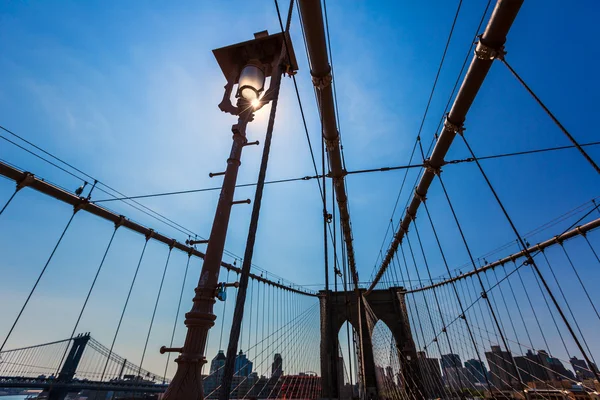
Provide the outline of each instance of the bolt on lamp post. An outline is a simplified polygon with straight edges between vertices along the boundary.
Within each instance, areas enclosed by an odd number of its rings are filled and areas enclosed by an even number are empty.
[[[204,354],[207,342],[208,331],[214,324],[216,317],[213,313],[216,293],[219,287],[218,278],[232,205],[241,203],[234,202],[233,198],[243,146],[249,144],[246,137],[246,125],[253,120],[254,112],[272,100],[273,92],[271,86],[262,96],[266,77],[272,77],[279,63],[284,45],[284,37],[282,33],[271,35],[264,31],[256,34],[253,40],[213,50],[216,59],[227,81],[224,96],[219,106],[222,111],[238,116],[238,122],[232,126],[233,141],[225,172],[213,175],[224,175],[222,186],[198,284],[195,290],[192,309],[184,316],[187,333],[183,348],[163,349],[182,353],[176,358],[177,368],[175,375],[163,397],[166,400],[199,400],[204,398],[201,371],[206,361]],[[235,97],[237,98],[236,107],[230,102],[234,84],[238,85]],[[272,78],[278,85],[280,76]]]

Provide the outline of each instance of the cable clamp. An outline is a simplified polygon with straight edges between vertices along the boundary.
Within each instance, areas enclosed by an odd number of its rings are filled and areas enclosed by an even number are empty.
[[[492,61],[496,59],[503,59],[506,53],[503,45],[499,48],[493,48],[484,44],[481,38],[480,39],[476,46],[475,53],[476,57],[481,60]]]
[[[564,240],[558,235],[554,237],[555,242],[560,245],[563,246],[563,244]]]
[[[24,176],[17,182],[16,189],[17,191],[31,184],[34,180],[34,176],[32,173],[28,172],[24,172]]]
[[[533,265],[534,263],[533,259],[530,257],[528,257],[526,261],[525,260],[524,265]]]
[[[150,239],[155,236],[154,235],[155,233],[153,229],[150,229],[146,235],[145,234],[146,241],[150,240]]]
[[[284,66],[284,75],[289,75],[287,76],[292,77],[297,74],[297,71],[294,70],[291,64],[287,63]]]
[[[415,188],[414,193],[415,197],[422,203],[424,203],[427,199],[425,195],[420,195],[422,194],[418,193],[417,188]]]
[[[446,327],[443,327],[442,330],[443,333],[446,333],[447,332]]]
[[[80,198],[80,199],[79,203],[74,205],[74,211],[75,213],[83,209],[90,203],[88,198]]]
[[[487,294],[484,290],[482,293],[481,291],[481,298],[486,299],[488,298]]]
[[[449,120],[448,115],[446,115],[446,118],[444,122],[444,128],[447,129],[452,132],[461,135],[463,135],[465,129],[462,123],[460,124],[453,123],[453,122]]]
[[[466,316],[463,314],[462,313],[459,317],[464,320],[466,320]]]
[[[311,72],[312,80],[313,84],[317,89],[322,90],[327,87],[331,85],[332,79],[331,69],[329,66],[329,69],[325,76],[317,76],[313,75],[312,70]]]
[[[432,166],[430,159],[426,159],[423,163],[424,168],[429,172],[439,176],[441,172],[441,167],[436,167]]]
[[[586,232],[584,232],[581,228],[581,226],[577,226],[575,229],[578,233],[580,235],[584,237],[586,237]]]
[[[123,225],[126,219],[125,216],[121,215],[120,214],[118,221],[115,222],[115,229],[116,229]]]
[[[406,215],[410,218],[411,218],[412,221],[415,221],[416,219],[416,215],[414,214],[409,212],[409,208],[407,208],[406,211]]]

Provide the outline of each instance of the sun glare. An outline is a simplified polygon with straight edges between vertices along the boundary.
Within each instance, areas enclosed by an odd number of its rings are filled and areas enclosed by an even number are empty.
[[[261,102],[257,99],[255,99],[251,101],[251,103],[252,107],[256,108],[260,103]]]

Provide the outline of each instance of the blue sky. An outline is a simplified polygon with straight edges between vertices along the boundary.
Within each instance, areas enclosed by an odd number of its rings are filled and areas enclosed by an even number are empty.
[[[217,109],[225,82],[210,50],[249,39],[258,30],[278,31],[277,16],[272,2],[69,2],[4,2],[0,7],[0,123],[106,183],[130,195],[218,186],[221,180],[208,178],[208,173],[223,170],[230,145],[230,126],[235,119]],[[349,170],[406,164],[420,123],[456,7],[456,2],[331,1],[327,2],[345,159]],[[594,78],[600,56],[595,46],[597,2],[526,1],[508,37],[506,57],[581,143],[597,140],[596,115],[600,97],[600,81]],[[489,161],[482,163],[521,232],[527,232],[598,195],[598,177],[575,150]],[[321,207],[315,181],[269,185],[265,191],[253,263],[298,284],[323,284]],[[11,347],[68,336],[68,324],[41,330],[55,319],[75,320],[74,301],[80,301],[112,231],[111,225],[83,213],[77,216],[15,334]],[[0,292],[4,307],[0,308],[0,338],[4,335],[70,215],[70,208],[25,189],[0,218],[1,268]],[[478,156],[568,144],[567,140],[501,64],[494,65],[466,120],[466,136]],[[375,265],[404,172],[353,175],[347,179],[358,269],[362,280],[368,280]],[[478,256],[515,239],[474,165],[464,164],[445,167],[444,178],[474,254]],[[112,324],[97,323],[97,314],[115,322],[144,240],[131,232],[119,231],[83,326],[106,344]],[[267,179],[280,179],[314,174],[291,80],[283,80]],[[483,0],[464,3],[422,135],[424,143],[430,143],[484,7]],[[166,255],[165,246],[150,243],[116,352],[130,352],[137,324],[146,324]],[[218,191],[144,200],[148,206],[205,237],[209,234]],[[451,266],[457,267],[468,261],[438,183],[433,183],[428,201]],[[297,78],[313,145],[319,148],[319,123],[297,13],[293,14],[292,37],[300,66]],[[0,158],[72,191],[82,182],[1,141]],[[251,207],[237,205],[232,214],[226,249],[243,255]],[[174,253],[164,291],[172,295],[159,308],[159,318],[170,318],[186,256]],[[108,207],[182,241],[187,237],[124,204],[113,201]],[[245,148],[238,183],[255,182],[261,147]],[[425,225],[423,235],[435,276],[444,272],[433,238]],[[269,109],[265,107],[248,129],[249,140],[263,139]],[[597,267],[582,255],[583,272],[590,281],[600,278]],[[465,146],[457,140],[447,159],[468,157]],[[410,195],[416,172],[409,173],[409,185],[400,198],[400,211]],[[0,200],[9,198],[13,183],[0,180]],[[536,243],[561,231],[559,226],[529,240]],[[254,188],[236,190],[236,198],[253,198]],[[201,265],[192,261],[190,290]],[[600,148],[587,148],[591,156],[600,161]],[[573,280],[566,280],[566,290],[578,290]],[[159,323],[158,331],[171,329]],[[93,199],[105,198],[96,191]]]

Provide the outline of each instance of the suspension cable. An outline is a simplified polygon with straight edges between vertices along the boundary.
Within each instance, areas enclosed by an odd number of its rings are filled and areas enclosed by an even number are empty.
[[[188,259],[186,264],[185,271],[183,277],[181,289],[178,304],[173,326],[169,347],[173,347],[174,338],[177,325],[178,318],[184,290],[188,271],[191,258],[191,253],[188,253]],[[167,359],[165,364],[165,368],[163,376],[163,385],[165,382],[165,378],[167,374],[168,364],[170,360],[170,353],[172,352],[167,352]]]
[[[505,57],[499,57],[500,61],[504,64],[515,77],[527,91],[543,109],[547,114],[559,128],[567,137],[596,171],[596,172],[600,174],[600,168],[589,155],[576,140],[560,122],[541,100],[504,58]]]
[[[575,333],[554,295],[530,253],[522,237],[518,231],[490,181],[461,130],[459,130],[459,136],[461,136],[469,152],[474,159],[477,166],[503,213],[527,257],[527,262],[532,266],[560,315],[565,325],[569,331],[572,337],[587,363],[591,365],[591,361],[589,355],[585,351],[579,339]],[[592,368],[597,379],[600,380],[600,373],[596,368]]]
[[[27,297],[4,340],[0,348],[0,353],[3,349],[6,344],[18,322],[30,299],[37,287],[53,257],[63,238],[72,222],[74,217],[80,208],[78,207],[74,207],[73,212],[70,217],[57,242],[54,247],[43,268],[35,282]]]
[[[99,380],[103,380],[108,364],[110,357],[113,352],[114,347],[123,319],[132,292],[145,252],[149,240],[152,235],[146,235],[144,245],[133,277],[131,283],[126,300],[122,309],[118,324],[115,332],[103,371]]]
[[[149,326],[147,335],[138,370],[138,375],[140,374],[145,356],[149,340],[153,325],[163,286],[165,278],[169,263],[170,257],[172,253],[173,246],[169,246],[169,249],[162,275],[158,291],[154,307],[153,312]]]

